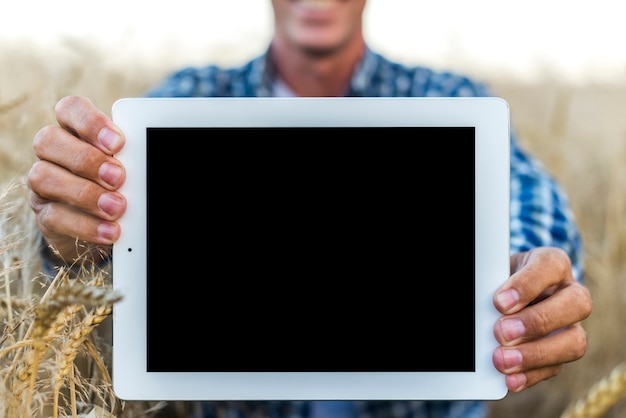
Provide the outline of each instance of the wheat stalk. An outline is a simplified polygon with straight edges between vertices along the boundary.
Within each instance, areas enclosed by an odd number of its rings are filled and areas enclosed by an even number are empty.
[[[571,404],[564,412],[560,418],[598,418],[604,416],[608,410],[626,395],[626,362],[623,362],[612,369],[608,375],[593,385],[584,397]]]
[[[22,402],[23,392],[27,389],[24,407],[24,417],[29,418],[29,407],[32,402],[40,362],[47,351],[47,345],[43,338],[60,334],[65,325],[73,318],[80,308],[77,303],[81,303],[79,299],[73,301],[72,294],[81,294],[78,286],[65,285],[56,288],[52,285],[49,290],[54,290],[51,297],[44,297],[34,311],[35,317],[29,333],[33,342],[23,362],[18,368],[17,379],[12,387],[16,402],[13,407]],[[64,274],[61,270],[56,278],[63,278]]]
[[[58,412],[58,394],[66,377],[72,374],[73,363],[81,345],[89,334],[111,313],[112,305],[122,299],[119,294],[103,287],[103,278],[99,275],[93,282],[99,285],[86,285],[74,282],[70,285],[67,270],[61,269],[38,304],[31,311],[34,318],[26,334],[26,338],[0,351],[0,359],[12,351],[16,351],[11,367],[13,373],[7,373],[6,378],[11,379],[9,386],[12,396],[9,406],[9,416],[18,416],[21,409],[25,417],[29,416],[37,381],[39,366],[48,349],[49,343],[56,339],[61,341],[61,348],[57,350],[57,369],[53,392],[55,418]],[[73,328],[68,325],[85,306],[96,306]],[[72,401],[73,409],[76,401]],[[25,351],[20,355],[21,350]]]
[[[70,376],[70,390],[74,389],[73,379],[71,377],[73,373],[74,360],[78,353],[79,349],[84,343],[87,337],[93,330],[98,325],[112,312],[112,304],[108,304],[99,306],[86,315],[84,319],[76,326],[70,334],[69,338],[65,340],[57,360],[58,370],[55,380],[54,389],[54,418],[57,418],[58,404],[59,393],[66,377]]]

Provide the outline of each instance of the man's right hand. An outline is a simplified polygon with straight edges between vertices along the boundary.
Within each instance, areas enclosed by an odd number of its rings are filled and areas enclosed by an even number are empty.
[[[37,160],[29,170],[27,181],[30,191],[30,205],[35,214],[37,225],[46,241],[61,258],[64,264],[72,264],[78,259],[89,262],[97,262],[110,255],[111,245],[119,238],[121,231],[117,221],[126,209],[126,199],[118,190],[125,180],[125,167],[113,156],[124,147],[125,137],[109,117],[93,105],[91,101],[82,97],[70,96],[62,99],[54,106],[58,125],[45,126],[34,136],[33,147]]]

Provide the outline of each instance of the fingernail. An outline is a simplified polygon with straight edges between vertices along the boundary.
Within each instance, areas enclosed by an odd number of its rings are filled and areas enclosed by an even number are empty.
[[[108,163],[103,163],[100,167],[99,171],[99,175],[102,180],[112,187],[117,187],[122,177],[123,173],[122,168],[114,164]]]
[[[519,374],[506,375],[506,384],[508,389],[514,392],[518,392],[524,388],[527,382],[527,376],[523,373],[517,373]]]
[[[121,140],[121,136],[114,131],[106,127],[101,129],[98,135],[98,138],[100,142],[107,150],[112,152],[112,150],[117,148]]]
[[[504,349],[502,355],[503,353],[503,360],[504,366],[506,371],[519,367],[522,363],[522,355],[520,351],[515,349]]]
[[[502,307],[503,309],[508,310],[515,306],[519,301],[519,293],[514,289],[507,289],[497,294],[496,297],[498,302]]]
[[[123,203],[122,199],[116,194],[110,193],[103,193],[98,200],[98,207],[103,211],[109,215],[114,217],[120,213]]]
[[[525,328],[524,324],[521,320],[517,319],[505,319],[500,322],[501,331],[505,339],[509,342],[519,339],[525,335]]]
[[[98,235],[102,238],[108,241],[113,241],[116,231],[117,233],[117,228],[112,224],[104,222],[99,225],[97,229]]]

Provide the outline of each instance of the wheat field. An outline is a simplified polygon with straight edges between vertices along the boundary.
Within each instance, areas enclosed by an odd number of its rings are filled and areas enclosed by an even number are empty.
[[[113,397],[107,372],[110,359],[106,322],[112,306],[122,296],[112,293],[107,272],[86,272],[84,279],[70,284],[64,271],[52,282],[43,281],[39,272],[32,215],[28,207],[24,176],[33,161],[31,146],[32,138],[40,127],[54,123],[53,106],[60,97],[71,94],[86,95],[105,111],[120,97],[138,96],[149,86],[179,64],[165,60],[112,59],[98,49],[74,39],[59,49],[20,44],[0,45],[0,153],[0,288],[3,294],[0,309],[4,332],[0,345],[1,384],[0,389],[0,411],[7,416],[73,416],[102,406],[111,413],[105,417],[172,416],[186,406],[182,403],[169,404],[121,402]],[[502,401],[490,402],[492,418],[564,418],[623,417],[626,413],[626,303],[626,79],[607,83],[593,82],[572,84],[553,77],[532,81],[516,79],[503,74],[486,79],[495,93],[509,102],[513,124],[524,146],[542,159],[546,166],[567,190],[582,233],[585,247],[585,279],[594,299],[594,312],[584,323],[590,339],[588,352],[582,360],[565,366],[558,376],[519,394],[510,394]],[[577,402],[577,408],[567,409]]]

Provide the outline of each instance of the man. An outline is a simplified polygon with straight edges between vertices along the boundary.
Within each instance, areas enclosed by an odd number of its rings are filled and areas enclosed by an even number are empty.
[[[558,374],[563,364],[580,359],[586,351],[586,334],[581,323],[592,311],[590,292],[580,283],[582,275],[580,238],[565,196],[560,188],[538,163],[521,150],[513,134],[511,140],[511,276],[494,295],[494,304],[502,315],[494,326],[494,334],[501,345],[493,352],[493,361],[511,391],[518,392]],[[275,20],[274,34],[267,52],[239,68],[223,69],[217,67],[187,68],[173,74],[149,92],[149,96],[475,96],[490,95],[486,87],[460,75],[434,71],[421,67],[409,68],[389,61],[369,49],[363,39],[362,16],[367,0],[272,0]],[[108,117],[83,97],[68,97],[59,101],[56,107],[58,126],[44,127],[34,138],[34,150],[39,159],[29,172],[28,181],[31,191],[31,205],[44,240],[44,261],[49,268],[81,258],[94,263],[108,262],[111,246],[122,233],[116,221],[126,211],[126,200],[117,190],[125,179],[125,170],[113,156],[124,146],[124,136]],[[358,416],[483,417],[488,413],[481,402],[375,402],[249,402],[233,403],[207,402],[199,405],[198,416],[207,417],[229,414],[240,416],[301,417],[326,417],[353,418]],[[454,318],[451,318],[450,332],[454,332]],[[50,245],[58,254],[47,250]]]

